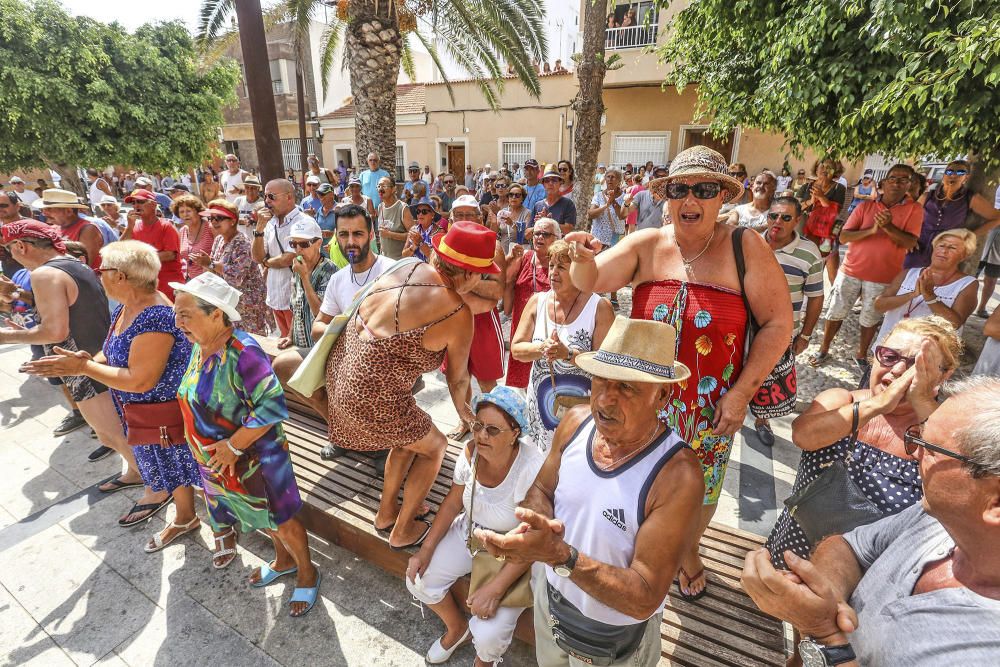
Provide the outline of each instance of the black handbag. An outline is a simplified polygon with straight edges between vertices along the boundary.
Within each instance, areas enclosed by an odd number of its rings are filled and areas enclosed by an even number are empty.
[[[749,404],[749,409],[754,416],[761,419],[768,419],[780,417],[790,414],[795,408],[797,381],[794,351],[790,340],[789,346],[753,396]],[[753,339],[760,328],[754,317],[745,292],[744,278],[746,270],[745,260],[742,248],[742,236],[747,228],[738,228],[732,232],[732,240],[741,293],[748,319],[744,359],[748,355]]]
[[[809,542],[810,552],[824,537],[846,533],[859,526],[872,523],[882,518],[883,514],[873,502],[865,496],[860,487],[851,477],[846,463],[853,454],[856,445],[859,422],[859,403],[855,402],[853,406],[852,431],[847,454],[844,461],[838,460],[833,462],[818,476],[784,501],[791,517],[797,522]]]
[[[647,621],[625,626],[618,626],[606,624],[587,617],[574,605],[546,581],[551,630],[555,643],[570,656],[586,664],[605,666],[610,665],[634,653],[638,648],[646,631]]]

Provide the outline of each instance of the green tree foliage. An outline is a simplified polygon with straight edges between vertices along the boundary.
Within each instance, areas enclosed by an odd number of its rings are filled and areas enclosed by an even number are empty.
[[[807,147],[853,159],[872,153],[901,156],[974,154],[993,169],[1000,165],[1000,0],[697,0],[678,14],[669,27],[670,35],[658,54],[673,67],[665,82],[680,87],[697,82],[700,111],[712,117],[715,131],[725,131],[738,124],[786,134],[793,149]]]
[[[108,25],[86,18],[72,17],[53,0],[0,0],[0,171],[50,166],[64,173],[76,166],[131,165],[156,171],[196,165],[210,155],[218,127],[223,123],[222,106],[234,100],[239,71],[233,64],[201,68],[192,38],[183,25],[177,22],[143,26],[132,35],[116,24]]]

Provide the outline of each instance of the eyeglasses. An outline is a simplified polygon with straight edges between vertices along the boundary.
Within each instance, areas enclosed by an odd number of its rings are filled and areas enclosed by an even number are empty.
[[[447,180],[443,182],[446,185],[454,185],[456,181],[452,180]]]
[[[875,347],[875,357],[879,364],[885,368],[892,368],[901,361],[904,361],[907,369],[913,366],[916,362],[916,358],[903,355],[898,351],[892,348],[880,345]]]
[[[946,169],[944,172],[945,175],[952,176],[962,176],[967,175],[968,171],[964,169]]]
[[[730,174],[728,175],[735,177],[744,177],[747,175],[746,172],[742,171],[732,171],[728,173]]]
[[[424,215],[431,214],[434,212],[432,209],[424,208],[419,208],[421,209],[417,209],[417,215]]]
[[[300,242],[293,241],[289,241],[289,247],[292,249],[306,249],[310,247],[316,240],[310,240],[308,241],[298,241]]]
[[[714,198],[720,194],[722,187],[720,183],[712,181],[706,181],[690,186],[684,183],[674,182],[668,183],[666,187],[666,194],[669,199],[677,200],[686,198],[689,192],[693,193],[696,198],[706,200]]]
[[[499,182],[494,185],[498,189],[507,189],[510,187],[509,184],[505,183],[499,183]]]
[[[569,172],[569,168],[567,167],[559,167],[558,170],[560,172]]]
[[[495,437],[501,433],[504,432],[512,431],[512,429],[506,429],[498,427],[494,425],[486,425],[478,421],[471,421],[470,426],[473,432],[478,433],[484,430],[489,437]]]
[[[235,158],[228,158],[224,161],[229,162],[235,162],[239,161]]]
[[[524,198],[524,194],[520,192],[510,192],[507,197],[516,198]]]
[[[226,216],[212,215],[210,216],[205,216],[205,219],[211,222],[222,222],[228,220],[232,220],[232,218]]]
[[[936,452],[963,462],[972,466],[978,468],[978,464],[968,457],[927,441],[920,437],[922,434],[923,422],[911,426],[905,431],[903,441],[904,452],[913,457],[918,447]]]
[[[779,216],[781,220],[785,222],[789,222],[793,220],[794,216],[790,214],[779,214],[775,212],[770,212],[767,214],[767,218],[772,221],[778,220]]]
[[[274,193],[266,193],[263,198],[269,201],[272,201],[276,200],[278,195]]]
[[[551,232],[541,231],[536,231],[532,233],[535,238],[544,239],[555,236],[555,234]]]
[[[102,274],[106,272],[112,271],[116,271],[120,272],[120,269],[113,267],[100,267],[94,270],[99,274]]]
[[[908,184],[912,179],[908,176],[898,176],[896,177],[886,177],[885,182],[901,184]]]

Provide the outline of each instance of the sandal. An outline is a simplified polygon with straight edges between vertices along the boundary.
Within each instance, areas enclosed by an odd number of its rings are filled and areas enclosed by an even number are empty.
[[[707,588],[708,582],[706,577],[705,585],[699,593],[691,594],[686,594],[681,587],[679,577],[674,581],[677,583],[678,591],[682,599],[688,602],[693,602],[698,600],[704,596],[707,592]],[[688,579],[689,584],[705,575],[705,568],[703,567],[700,571],[693,576],[688,575],[683,568],[679,568],[679,573]]]
[[[425,503],[422,508],[422,512],[414,517],[415,520],[424,520],[433,512],[429,505]],[[395,526],[396,522],[395,521],[387,527],[381,527],[373,526],[378,533],[390,533]]]
[[[289,615],[293,617],[300,617],[306,615],[314,606],[318,598],[318,593],[322,578],[322,573],[317,569],[317,578],[315,586],[307,588],[296,587],[289,601],[289,604],[297,602],[304,602],[308,604],[307,608],[299,614],[293,614],[289,611]]]
[[[809,357],[808,364],[812,367],[818,367],[824,364],[827,360],[829,356],[828,352],[818,352]]]
[[[389,543],[389,548],[394,551],[402,551],[419,546],[423,543],[430,531],[432,524],[424,519],[423,522],[426,526],[426,528],[420,537],[415,541],[405,545],[399,546],[394,546]]]
[[[470,428],[463,421],[462,423],[446,435],[446,438],[451,440],[460,441],[470,433]]]
[[[196,530],[200,524],[199,518],[196,516],[186,524],[181,524],[171,521],[164,530],[154,535],[152,539],[144,549],[146,553],[154,553],[162,549],[178,538],[185,534]],[[176,533],[164,542],[163,533],[171,529],[176,529],[180,531]]]
[[[236,548],[236,539],[237,537],[235,529],[231,528],[221,535],[214,536],[214,540],[217,548],[212,554],[212,561],[214,569],[223,569],[229,566],[235,559],[237,553]],[[225,540],[230,537],[234,537],[234,543],[232,548],[225,548]],[[221,557],[228,557],[225,561],[221,563],[216,562],[216,559]]]
[[[122,481],[120,476],[101,483],[96,489],[101,493],[110,494],[125,489],[139,487],[143,487],[144,485],[142,481],[129,483]],[[100,488],[106,485],[111,485],[111,488]]]
[[[151,503],[143,504],[135,503],[125,516],[130,516],[138,512],[149,512],[138,519],[127,521],[119,518],[118,525],[122,527],[129,527],[137,525],[152,518],[157,513],[169,504],[173,502],[173,496],[167,496],[167,498],[159,503]]]
[[[250,586],[259,588],[268,586],[279,578],[283,576],[297,572],[297,565],[286,570],[280,571],[273,569],[269,563],[265,563],[259,567],[260,579],[256,582],[250,582]]]

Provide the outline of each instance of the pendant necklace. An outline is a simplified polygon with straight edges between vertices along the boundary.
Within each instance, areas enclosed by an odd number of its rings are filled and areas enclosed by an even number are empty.
[[[697,255],[689,260],[685,258],[683,252],[677,242],[677,246],[682,259],[684,268],[686,273],[690,273],[692,269],[692,264],[707,252],[713,240],[717,230],[716,226],[704,247]]]

